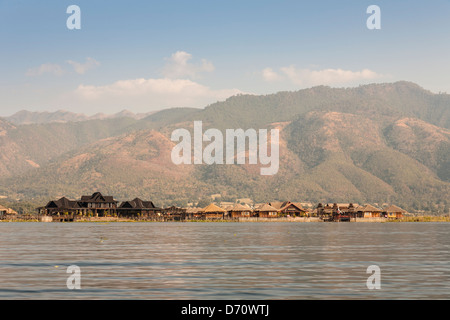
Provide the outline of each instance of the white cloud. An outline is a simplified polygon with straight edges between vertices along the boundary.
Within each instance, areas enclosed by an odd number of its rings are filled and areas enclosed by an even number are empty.
[[[281,76],[270,68],[266,68],[262,71],[262,75],[265,81],[271,82],[276,81],[280,81],[282,78],[282,76]]]
[[[155,79],[141,79],[124,80],[118,81],[111,84],[102,86],[81,85],[74,91],[74,100],[83,104],[100,105],[115,107],[131,106],[143,109],[148,108],[183,107],[203,107],[211,103],[225,99],[229,97],[243,92],[237,89],[214,90],[208,87],[187,79],[171,79],[167,78]]]
[[[192,59],[192,55],[183,51],[179,51],[175,53],[169,58],[165,58],[167,62],[162,72],[165,77],[174,79],[187,78],[196,79],[199,73],[208,72],[214,71],[215,67],[211,62],[204,59],[201,60],[201,64],[195,64],[188,62]]]
[[[84,74],[89,70],[94,68],[100,65],[100,63],[94,59],[89,57],[88,56],[85,63],[80,63],[75,61],[69,60],[68,59],[67,63],[73,66],[75,72],[79,74]]]
[[[45,74],[52,74],[57,76],[61,76],[65,73],[63,69],[60,65],[56,64],[47,63],[39,66],[39,67],[27,69],[26,76],[32,77],[35,76],[39,76]]]
[[[66,74],[67,72],[61,65],[57,64],[50,63],[46,63],[41,65],[38,67],[28,69],[25,75],[31,77],[36,76],[40,76],[46,74],[51,74],[56,76],[60,76]],[[80,63],[75,61],[69,60],[65,62],[71,65],[76,73],[80,74],[84,74],[88,71],[96,67],[101,64],[93,58],[88,57],[84,63]]]
[[[368,69],[364,69],[360,71],[355,71],[339,69],[325,69],[319,70],[303,69],[299,69],[294,66],[280,68],[278,73],[269,68],[264,69],[262,73],[263,79],[268,82],[277,81],[282,79],[287,80],[299,86],[330,85],[348,84],[349,83],[378,79],[385,76]]]

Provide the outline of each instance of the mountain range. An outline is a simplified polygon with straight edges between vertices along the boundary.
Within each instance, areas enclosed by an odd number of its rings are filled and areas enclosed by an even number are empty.
[[[115,114],[109,115],[102,113],[98,113],[94,115],[90,116],[83,114],[79,113],[75,113],[63,110],[59,110],[54,112],[35,112],[24,110],[22,110],[12,115],[4,118],[4,119],[9,122],[16,125],[30,124],[49,123],[58,123],[77,122],[91,120],[99,120],[119,118],[127,117],[137,119],[141,119],[146,117],[150,115],[155,112],[141,113],[136,114],[132,112],[127,110],[123,110]]]
[[[432,93],[409,81],[383,84],[374,84],[351,88],[333,88],[322,86],[291,92],[283,92],[267,95],[240,95],[209,105],[203,109],[175,108],[138,116],[127,112],[109,117],[95,118],[63,112],[53,113],[37,113],[21,112],[11,117],[0,119],[0,195],[40,202],[61,196],[74,198],[97,191],[110,194],[121,200],[137,197],[153,200],[158,205],[176,204],[181,205],[207,198],[212,194],[221,194],[223,199],[250,198],[257,202],[290,200],[300,202],[318,202],[395,203],[409,210],[447,208],[450,191],[450,95]],[[275,176],[260,176],[259,165],[174,165],[171,160],[171,151],[175,143],[170,140],[172,131],[181,127],[192,131],[193,122],[202,120],[204,129],[280,129],[280,169]]]

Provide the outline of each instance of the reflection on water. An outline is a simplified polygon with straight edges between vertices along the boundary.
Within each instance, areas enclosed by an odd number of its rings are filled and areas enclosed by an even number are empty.
[[[0,299],[243,299],[450,299],[450,223],[213,223],[23,223],[0,223]],[[378,265],[381,269],[381,290],[368,290],[366,270],[369,265]],[[66,281],[70,275],[65,272],[70,264],[81,267],[81,290],[67,290]]]

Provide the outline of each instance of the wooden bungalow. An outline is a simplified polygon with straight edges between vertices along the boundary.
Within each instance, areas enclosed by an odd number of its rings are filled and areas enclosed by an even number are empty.
[[[359,206],[356,210],[356,216],[360,218],[377,218],[382,217],[382,214],[383,210],[372,205],[368,204],[367,204],[363,206]]]
[[[89,196],[82,196],[80,201],[78,201],[80,207],[86,209],[91,212],[96,216],[104,216],[117,213],[117,207],[118,201],[114,200],[113,196],[103,196],[100,192],[96,192]]]
[[[267,204],[263,204],[254,209],[254,212],[257,217],[264,218],[277,218],[278,214],[278,210],[272,206],[266,203]]]
[[[228,209],[228,213],[229,217],[233,218],[248,217],[252,217],[252,209],[248,206],[237,203],[235,205]]]
[[[384,210],[385,213],[388,218],[394,218],[399,219],[397,218],[402,218],[405,213],[407,213],[407,211],[395,205],[392,205],[390,206]]]
[[[284,201],[286,202],[273,202],[267,203],[270,205],[275,208],[278,212],[278,216],[287,217],[285,216],[298,217],[302,217],[307,216],[307,211],[302,207],[300,203],[295,203],[288,201]]]
[[[317,207],[317,215],[324,221],[350,221],[351,218],[355,216],[355,212],[356,206],[352,203],[335,203],[332,205],[329,204],[323,205],[320,202]]]
[[[57,216],[62,215],[69,215],[73,216],[78,215],[106,216],[111,214],[115,214],[117,209],[117,201],[114,200],[112,196],[103,196],[99,191],[90,196],[82,196],[80,200],[71,200],[65,197],[55,200],[49,201],[46,206],[37,208],[39,215],[46,215]]]
[[[136,198],[130,201],[126,201],[122,202],[117,210],[118,215],[124,217],[130,217],[137,218],[135,217],[144,218],[157,218],[161,216],[162,209],[155,206],[152,201],[146,201]]]
[[[206,207],[201,211],[203,218],[208,219],[224,219],[225,215],[227,212],[227,211],[216,205],[212,203]]]
[[[324,205],[321,203],[319,203],[316,209],[317,213],[317,216],[321,218],[324,221],[332,221],[333,217],[333,207],[328,204]]]
[[[187,209],[179,207],[173,206],[170,207],[162,209],[162,217],[163,215],[165,221],[178,221],[185,220],[186,218],[186,213]]]
[[[5,206],[0,205],[0,220],[5,219],[12,218],[10,217],[17,216],[18,214],[18,213],[12,209],[4,207]]]
[[[204,209],[200,208],[187,208],[186,211],[185,215],[186,219],[202,219],[203,216],[202,211]]]
[[[63,214],[70,215],[79,214],[84,212],[83,208],[79,205],[78,201],[70,200],[65,197],[59,198],[61,199],[49,201],[45,207],[38,208],[38,213],[41,215],[65,215]]]

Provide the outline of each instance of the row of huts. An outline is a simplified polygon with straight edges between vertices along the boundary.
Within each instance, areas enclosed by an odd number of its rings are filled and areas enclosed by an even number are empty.
[[[42,216],[75,217],[105,217],[110,216],[117,217],[162,220],[192,220],[215,219],[262,218],[297,217],[317,217],[324,221],[348,221],[352,218],[401,218],[406,211],[393,205],[385,209],[381,209],[371,205],[343,204],[325,204],[319,203],[315,209],[305,209],[300,203],[291,201],[262,203],[252,207],[248,205],[238,203],[224,208],[212,203],[203,208],[181,208],[173,206],[166,208],[156,207],[152,201],[145,201],[138,198],[120,203],[111,196],[103,196],[99,191],[89,196],[83,196],[78,200],[70,200],[65,197],[48,202],[46,206],[38,208],[38,214]]]

